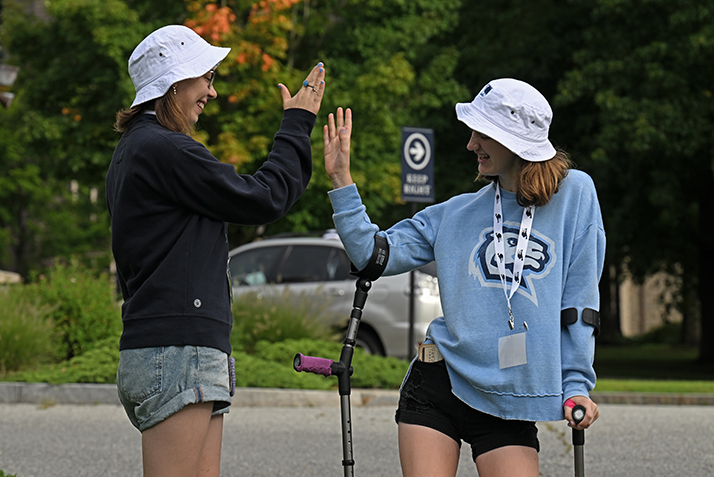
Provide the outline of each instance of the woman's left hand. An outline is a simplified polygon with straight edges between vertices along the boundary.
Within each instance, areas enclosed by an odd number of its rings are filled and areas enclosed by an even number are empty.
[[[306,110],[316,114],[318,113],[324,93],[325,85],[325,69],[323,63],[319,62],[309,74],[298,92],[292,97],[286,85],[278,84],[283,101],[283,106],[284,110],[296,108]]]
[[[586,410],[586,414],[582,421],[575,427],[572,416],[572,408],[564,404],[565,417],[568,422],[568,426],[578,430],[587,429],[598,419],[600,414],[597,405],[587,397],[583,396],[574,396],[570,398],[577,405],[582,405]]]

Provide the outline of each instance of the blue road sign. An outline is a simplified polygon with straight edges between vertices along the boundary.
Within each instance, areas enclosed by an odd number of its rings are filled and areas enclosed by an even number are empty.
[[[434,147],[434,134],[432,129],[427,129],[408,127],[402,127],[402,152],[401,157],[402,161],[402,199],[406,202],[434,202],[434,182],[433,171],[434,159],[433,155]]]

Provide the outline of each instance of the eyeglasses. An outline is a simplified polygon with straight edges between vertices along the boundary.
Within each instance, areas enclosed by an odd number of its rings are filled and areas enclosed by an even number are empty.
[[[216,72],[214,68],[207,73],[210,76],[204,76],[209,82],[209,90],[213,85],[216,74]]]

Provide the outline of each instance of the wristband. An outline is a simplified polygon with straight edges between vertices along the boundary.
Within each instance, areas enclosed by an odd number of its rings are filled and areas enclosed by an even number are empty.
[[[576,403],[569,398],[564,402],[564,406],[571,408],[571,409],[575,407]]]

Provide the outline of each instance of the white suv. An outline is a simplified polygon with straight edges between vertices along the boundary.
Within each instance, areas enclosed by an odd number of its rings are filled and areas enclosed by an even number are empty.
[[[234,295],[250,292],[281,294],[287,286],[291,292],[321,294],[331,301],[330,308],[339,319],[333,324],[340,329],[345,329],[352,309],[356,281],[356,277],[350,274],[350,261],[340,241],[335,233],[329,233],[321,237],[272,238],[244,245],[231,251],[229,265]],[[408,351],[410,284],[410,273],[393,276],[384,276],[373,282],[362,316],[356,344],[373,354],[393,356],[400,358],[409,358],[415,355],[417,345],[424,339],[426,330],[430,322],[443,314],[439,294],[435,263],[433,262],[415,271],[414,327],[412,349]]]

